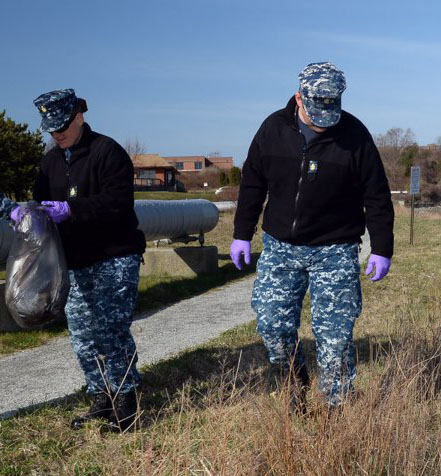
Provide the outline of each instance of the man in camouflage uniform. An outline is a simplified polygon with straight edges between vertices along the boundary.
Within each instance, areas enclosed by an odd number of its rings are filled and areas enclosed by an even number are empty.
[[[388,272],[393,251],[393,208],[388,184],[380,157],[369,132],[359,120],[341,109],[341,96],[346,87],[345,75],[329,62],[309,64],[299,75],[300,88],[285,108],[274,113],[265,120],[253,140],[243,168],[231,253],[234,264],[241,270],[243,256],[246,264],[250,263],[251,242],[264,202],[268,198],[263,218],[264,248],[258,262],[257,275],[252,294],[252,306],[257,315],[257,329],[267,349],[272,367],[285,374],[290,368],[305,392],[309,385],[309,377],[298,332],[303,298],[309,285],[311,300],[312,327],[316,340],[317,358],[320,371],[319,386],[328,407],[338,407],[352,391],[356,373],[353,338],[353,326],[362,308],[359,272],[358,247],[366,224],[370,235],[372,251],[365,274],[375,273],[371,281],[381,280]]]
[[[71,343],[85,376],[87,387],[93,402],[88,412],[72,420],[72,428],[77,429],[93,418],[106,418],[111,430],[119,431],[129,428],[134,422],[137,405],[135,389],[140,382],[140,376],[136,368],[137,357],[135,344],[130,331],[136,300],[141,256],[145,249],[144,235],[137,229],[138,223],[134,210],[133,179],[133,164],[122,147],[110,138],[94,132],[84,120],[83,113],[87,111],[86,101],[76,96],[73,89],[61,89],[40,95],[34,102],[42,117],[41,129],[51,134],[57,145],[47,153],[42,160],[34,191],[34,199],[42,203],[47,213],[58,226],[68,265],[71,286],[67,304],[65,308]]]

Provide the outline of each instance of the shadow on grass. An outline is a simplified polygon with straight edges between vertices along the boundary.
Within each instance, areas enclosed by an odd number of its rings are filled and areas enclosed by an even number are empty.
[[[219,389],[216,399],[220,403],[229,399],[233,388],[233,379],[228,377],[234,375],[234,387],[236,391],[246,386],[249,392],[260,393],[269,383],[269,368],[266,349],[260,339],[251,333],[255,324],[251,323],[223,334],[227,341],[224,345],[217,343],[185,351],[174,357],[144,367],[141,385],[139,389],[141,396],[140,407],[143,414],[142,419],[147,426],[153,422],[157,422],[169,414],[180,410],[182,392],[185,387],[187,397],[191,398],[192,408],[203,408],[207,403],[207,397],[213,394],[213,389]],[[355,340],[357,364],[379,362],[389,354],[394,343],[386,340],[377,340],[368,337]],[[17,416],[25,416],[49,405],[56,405],[62,410],[73,411],[79,406],[87,405],[89,401],[84,386],[81,391],[61,399],[21,410]],[[308,368],[312,377],[319,373],[316,358],[315,340],[307,338],[302,340]],[[244,344],[234,344],[235,332],[239,341],[244,334],[246,340],[255,342]]]
[[[193,407],[203,407],[208,394],[213,392],[213,388],[219,389],[218,402],[229,399],[232,390],[233,382],[225,376],[234,374],[234,386],[236,390],[244,386],[259,394],[263,389],[271,387],[270,375],[266,349],[260,339],[256,338],[257,342],[236,347],[221,346],[205,347],[187,351],[176,357],[149,366],[143,374],[143,381],[140,390],[142,395],[141,408],[144,413],[144,418],[147,422],[156,421],[160,418],[162,410],[166,407],[175,411],[179,410],[183,388],[187,388],[187,394],[191,399]],[[357,363],[374,363],[386,357],[390,350],[391,342],[375,342],[367,337],[355,340]],[[318,376],[318,369],[316,358],[315,340],[307,338],[302,340],[308,368],[312,376]]]

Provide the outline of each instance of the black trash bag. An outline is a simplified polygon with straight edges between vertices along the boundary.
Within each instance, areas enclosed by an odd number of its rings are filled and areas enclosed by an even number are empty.
[[[69,291],[69,277],[64,252],[56,226],[37,202],[29,202],[24,208],[24,214],[22,220],[16,226],[16,231],[7,260],[6,269],[5,297],[6,305],[14,321],[22,328],[37,328],[54,321],[64,319],[64,309]]]

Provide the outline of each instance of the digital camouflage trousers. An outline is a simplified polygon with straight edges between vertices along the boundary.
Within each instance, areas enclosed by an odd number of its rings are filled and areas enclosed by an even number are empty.
[[[329,405],[337,407],[352,389],[356,373],[353,338],[353,329],[356,318],[360,315],[362,304],[359,274],[358,244],[354,243],[323,246],[299,246],[280,241],[269,235],[263,234],[264,248],[258,262],[257,275],[252,294],[252,306],[257,315],[257,331],[260,335],[268,352],[270,363],[288,367],[293,363],[295,369],[305,364],[305,356],[298,334],[303,299],[309,286],[312,328],[316,341],[317,361],[320,372],[319,379],[319,387]]]
[[[115,392],[119,389],[122,394],[132,391],[140,381],[140,376],[136,368],[137,359],[135,342],[130,331],[136,301],[141,255],[131,255],[122,257],[117,257],[98,262],[89,267],[69,271],[71,288],[65,310],[68,324],[70,341],[85,376],[88,392],[93,394],[109,390]]]

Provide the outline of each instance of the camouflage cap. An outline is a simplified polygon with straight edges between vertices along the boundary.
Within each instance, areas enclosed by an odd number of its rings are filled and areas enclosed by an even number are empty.
[[[335,65],[329,62],[309,63],[299,74],[300,90],[303,106],[311,121],[316,126],[325,128],[333,126],[339,122],[341,115],[341,96],[346,87],[346,80],[343,72],[337,69]]]
[[[53,132],[61,129],[67,125],[71,119],[78,102],[74,89],[58,89],[41,95],[34,100],[33,102],[42,116],[41,127],[42,132]]]

